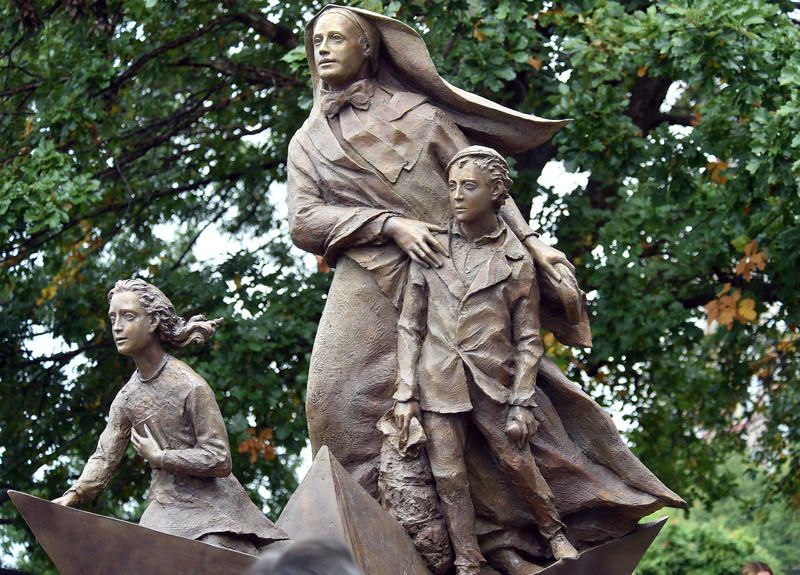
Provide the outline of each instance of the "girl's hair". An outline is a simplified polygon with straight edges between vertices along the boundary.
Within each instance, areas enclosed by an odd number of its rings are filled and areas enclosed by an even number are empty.
[[[114,295],[127,292],[134,293],[145,312],[158,318],[159,324],[156,332],[161,342],[182,348],[190,343],[203,344],[210,338],[222,322],[223,318],[209,320],[203,315],[192,316],[188,321],[178,315],[172,303],[159,288],[140,279],[128,279],[117,281],[113,289],[109,290],[108,297],[109,303]]]

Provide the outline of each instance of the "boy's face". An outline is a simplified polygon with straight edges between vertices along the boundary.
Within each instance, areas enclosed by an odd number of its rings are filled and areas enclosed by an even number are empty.
[[[457,163],[451,167],[448,175],[449,193],[451,209],[457,221],[464,223],[472,222],[485,217],[489,214],[494,214],[494,189],[489,179],[477,165],[468,160],[460,167]]]
[[[118,352],[123,355],[134,356],[142,352],[155,341],[156,336],[154,332],[157,327],[158,322],[143,310],[136,295],[131,292],[122,292],[114,295],[111,300],[108,314],[112,328],[112,332]]]

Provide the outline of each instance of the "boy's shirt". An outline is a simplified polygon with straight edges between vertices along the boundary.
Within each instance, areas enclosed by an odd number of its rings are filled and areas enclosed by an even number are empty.
[[[441,268],[426,268],[412,262],[398,327],[398,381],[394,400],[419,399],[422,410],[443,413],[465,412],[472,410],[465,369],[468,369],[478,387],[493,400],[508,405],[535,407],[535,380],[543,350],[538,312],[539,294],[533,263],[524,247],[502,221],[498,218],[499,229],[471,243],[463,234],[457,221],[452,220],[447,236],[451,257],[445,259]]]

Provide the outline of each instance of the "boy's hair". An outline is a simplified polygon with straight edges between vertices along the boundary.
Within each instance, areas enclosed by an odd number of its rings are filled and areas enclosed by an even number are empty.
[[[510,187],[513,182],[509,174],[509,166],[504,157],[494,149],[478,145],[467,147],[456,153],[447,165],[445,172],[449,175],[450,169],[455,165],[462,168],[469,160],[476,165],[488,178],[494,188],[502,191],[494,204],[495,213],[499,211],[508,196]]]

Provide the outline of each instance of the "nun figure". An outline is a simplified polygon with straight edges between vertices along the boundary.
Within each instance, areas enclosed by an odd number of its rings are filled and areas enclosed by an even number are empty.
[[[375,422],[391,405],[395,376],[396,324],[409,261],[437,267],[448,250],[432,236],[450,219],[445,167],[454,154],[470,144],[462,128],[503,152],[520,152],[545,141],[566,121],[552,121],[518,113],[453,87],[438,76],[422,39],[404,24],[368,11],[328,5],[306,27],[306,50],[314,84],[314,106],[308,119],[290,142],[288,162],[289,215],[292,238],[298,247],[323,257],[336,270],[312,355],[308,388],[307,411],[312,448],[326,445],[366,489],[375,494],[380,440],[375,431]],[[540,242],[511,199],[499,214],[540,266],[556,275],[555,263],[569,264],[561,253]]]

